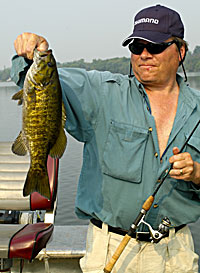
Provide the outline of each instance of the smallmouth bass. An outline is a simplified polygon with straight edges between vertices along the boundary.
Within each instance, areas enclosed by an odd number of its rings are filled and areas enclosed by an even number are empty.
[[[63,154],[66,148],[67,140],[64,129],[66,118],[64,106],[62,102],[62,94],[55,60],[51,50],[41,52],[35,49],[34,53],[33,62],[28,71],[25,78],[23,89],[13,95],[12,99],[19,100],[17,104],[22,104],[22,129],[12,146],[13,153],[23,156],[29,152],[30,158],[30,166],[23,189],[23,195],[26,196],[36,191],[50,200],[50,191],[49,180],[47,170],[47,159],[49,154],[53,158],[60,158]]]

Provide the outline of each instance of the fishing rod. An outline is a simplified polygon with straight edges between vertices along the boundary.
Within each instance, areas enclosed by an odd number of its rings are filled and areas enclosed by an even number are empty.
[[[110,260],[105,267],[104,270],[105,273],[110,273],[126,246],[141,223],[145,224],[149,227],[152,238],[153,241],[157,243],[158,242],[165,236],[167,228],[169,228],[170,224],[171,224],[168,218],[164,218],[162,223],[162,227],[157,231],[153,230],[151,226],[149,224],[144,221],[145,216],[150,209],[154,201],[155,196],[158,191],[162,185],[169,173],[173,167],[172,163],[169,168],[166,172],[164,176],[160,181],[160,183],[152,194],[146,200],[143,205],[141,210],[125,236],[118,247]],[[200,120],[199,120],[181,148],[179,152],[180,153],[182,152],[186,145],[197,128],[200,122]]]

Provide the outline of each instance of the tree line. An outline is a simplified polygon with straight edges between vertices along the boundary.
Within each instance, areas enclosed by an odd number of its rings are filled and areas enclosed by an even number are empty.
[[[77,61],[67,62],[62,63],[58,62],[57,65],[59,67],[70,67],[83,68],[87,70],[91,70],[108,71],[115,73],[127,74],[129,73],[130,65],[130,58],[122,57],[121,58],[117,57],[115,58],[103,60],[99,59],[95,59],[91,62],[85,62],[84,58]],[[186,72],[200,72],[200,46],[196,46],[193,52],[189,51],[188,51],[184,64]],[[10,68],[5,68],[2,70],[0,70],[0,81],[8,81],[10,78]]]

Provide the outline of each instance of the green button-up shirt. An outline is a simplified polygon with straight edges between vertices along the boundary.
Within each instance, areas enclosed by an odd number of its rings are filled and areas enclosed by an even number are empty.
[[[63,95],[63,99],[67,113],[66,130],[79,141],[84,142],[83,159],[83,164],[78,185],[76,201],[76,213],[81,218],[89,218],[94,217],[112,226],[128,229],[138,214],[144,202],[159,184],[159,180],[170,166],[169,161],[174,146],[181,147],[200,117],[200,92],[188,87],[181,77],[177,75],[177,80],[180,87],[180,92],[177,111],[173,127],[164,154],[160,155],[154,117],[152,115],[149,100],[144,88],[134,77],[130,80],[128,76],[108,72],[86,71],[82,69],[62,68],[59,72]],[[196,221],[200,215],[200,190],[193,183],[174,179],[168,176],[155,197],[154,204],[148,213],[146,219],[153,227],[157,228],[162,219],[166,216],[170,219],[172,225],[177,226]],[[13,61],[12,78],[18,85],[22,85],[27,64],[23,58],[15,57]],[[200,162],[200,126],[194,134],[184,149],[192,155],[193,160]]]

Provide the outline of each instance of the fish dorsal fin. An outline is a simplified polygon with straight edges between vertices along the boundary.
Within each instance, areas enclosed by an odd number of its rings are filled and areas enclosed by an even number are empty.
[[[18,155],[23,156],[27,154],[27,148],[23,140],[22,136],[22,132],[20,132],[20,133],[13,144],[11,150],[12,148],[12,152]]]
[[[21,89],[21,90],[14,94],[12,97],[13,100],[18,100],[18,105],[21,105],[23,102],[23,89]]]

